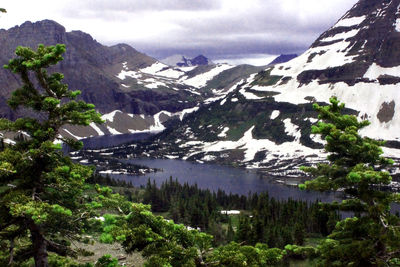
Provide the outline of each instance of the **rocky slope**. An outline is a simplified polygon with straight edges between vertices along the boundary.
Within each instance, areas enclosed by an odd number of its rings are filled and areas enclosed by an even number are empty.
[[[388,140],[388,145],[384,150],[386,156],[400,158],[399,144],[400,138],[400,89],[400,0],[383,1],[361,0],[334,25],[320,36],[306,52],[288,62],[274,65],[235,84],[227,94],[208,106],[202,108],[172,129],[166,131],[148,143],[114,149],[112,153],[121,157],[147,155],[158,157],[178,158],[203,162],[215,162],[263,169],[271,174],[289,176],[299,174],[299,165],[315,163],[325,158],[321,149],[324,141],[315,136],[310,135],[310,126],[317,121],[316,115],[312,109],[312,102],[328,103],[329,98],[334,95],[347,105],[349,113],[355,114],[361,119],[368,119],[372,123],[361,133],[370,137]],[[392,169],[393,173],[399,172],[398,164]]]

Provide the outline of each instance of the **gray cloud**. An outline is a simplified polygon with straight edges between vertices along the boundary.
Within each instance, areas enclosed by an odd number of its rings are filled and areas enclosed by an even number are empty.
[[[130,41],[131,44],[139,49],[157,57],[161,57],[176,53],[184,53],[189,54],[204,53],[210,56],[219,56],[224,54],[245,53],[266,53],[270,54],[293,53],[299,53],[308,48],[317,37],[335,23],[358,0],[338,0],[329,4],[323,1],[305,0],[279,0],[259,1],[249,1],[245,9],[231,10],[219,1],[221,5],[212,7],[212,9],[195,12],[191,10],[176,13],[168,21],[177,27],[168,34],[158,36],[156,40],[147,41],[143,39]],[[148,12],[149,16],[157,16],[160,12]],[[322,5],[326,5],[326,9],[322,9]]]
[[[164,11],[179,10],[183,11],[208,10],[216,9],[220,7],[220,2],[213,0],[141,0],[99,0],[81,1],[71,1],[75,4],[65,6],[63,12],[69,16],[74,16],[78,15],[83,16],[91,14],[94,15],[101,15],[107,18],[107,14],[113,12],[121,12],[132,13],[146,11],[153,11],[151,12]]]
[[[222,57],[226,55],[299,53],[308,48],[317,37],[335,23],[358,0],[245,0],[102,0],[91,1],[71,0],[60,0],[57,5],[51,4],[52,0],[42,0],[51,6],[51,11],[47,11],[30,2],[26,12],[20,16],[23,20],[53,19],[64,25],[69,30],[81,30],[90,34],[101,43],[111,45],[120,42],[128,43],[140,51],[159,58],[178,53],[193,55],[201,53],[211,57]],[[4,8],[17,4],[15,0],[5,0]],[[7,24],[17,20],[18,15],[8,15]],[[24,22],[18,21],[14,25]]]

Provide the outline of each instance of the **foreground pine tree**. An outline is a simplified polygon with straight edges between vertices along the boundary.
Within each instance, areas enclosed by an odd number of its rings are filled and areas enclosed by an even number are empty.
[[[344,220],[338,223],[329,238],[323,242],[319,248],[321,254],[320,259],[321,266],[396,266],[400,263],[400,227],[399,218],[390,214],[390,203],[400,201],[399,195],[381,188],[390,184],[392,178],[386,170],[394,161],[382,157],[383,152],[381,148],[384,142],[360,136],[358,131],[369,124],[368,120],[359,122],[355,116],[340,114],[344,107],[336,98],[330,98],[330,106],[320,106],[316,103],[314,107],[319,113],[319,117],[322,121],[312,128],[312,133],[322,135],[326,141],[325,149],[328,154],[329,164],[320,164],[316,167],[304,167],[303,170],[311,174],[315,179],[306,182],[301,188],[325,191],[343,189],[349,198],[340,203],[324,204],[324,208],[328,209],[354,212],[355,216]]]
[[[0,240],[7,240],[6,245],[9,251],[8,265],[12,265],[33,257],[37,267],[48,266],[48,252],[53,252],[59,255],[70,255],[74,253],[68,246],[70,240],[78,239],[86,220],[91,213],[84,201],[82,193],[85,181],[91,174],[91,168],[72,163],[68,157],[63,156],[60,145],[56,145],[60,128],[65,124],[82,125],[87,125],[92,122],[101,122],[100,116],[94,109],[94,105],[74,100],[80,93],[79,91],[69,91],[67,85],[62,83],[63,75],[59,73],[48,74],[46,69],[63,59],[62,55],[65,51],[65,45],[47,46],[39,45],[37,51],[24,47],[17,47],[16,52],[17,57],[11,60],[5,67],[21,77],[23,85],[14,92],[7,103],[14,109],[21,108],[28,109],[37,114],[36,118],[30,117],[20,118],[14,122],[4,119],[0,119],[0,130],[21,133],[26,136],[14,145],[3,148],[0,152]],[[79,142],[67,139],[61,140],[76,148],[80,146]],[[23,241],[16,249],[15,240]]]

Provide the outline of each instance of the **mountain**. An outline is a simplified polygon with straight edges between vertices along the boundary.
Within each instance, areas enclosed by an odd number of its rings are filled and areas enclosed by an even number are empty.
[[[330,97],[334,95],[347,106],[347,113],[358,115],[358,119],[368,119],[372,124],[363,130],[361,134],[374,138],[388,140],[383,155],[395,158],[399,163],[400,149],[400,90],[400,0],[383,1],[361,0],[329,29],[320,36],[305,53],[287,62],[267,67],[262,71],[236,83],[225,96],[207,106],[202,107],[172,128],[162,133],[149,143],[140,145],[134,149],[127,147],[116,148],[111,151],[116,155],[147,156],[178,158],[202,162],[213,162],[263,170],[270,175],[295,176],[303,175],[299,170],[299,166],[323,161],[326,157],[322,150],[324,142],[318,136],[310,135],[311,125],[319,120],[312,107],[312,102],[328,103]],[[398,162],[391,171],[395,173],[400,171]]]
[[[206,57],[202,55],[199,55],[193,58],[189,58],[185,56],[181,55],[174,55],[172,56],[171,56],[161,60],[161,62],[170,66],[181,67],[201,66],[206,65],[212,65],[213,63]]]
[[[287,62],[298,56],[297,54],[283,54],[279,56],[269,63],[268,65],[273,65]]]
[[[62,131],[62,135],[78,139],[97,135],[155,131],[164,130],[166,121],[172,119],[182,119],[185,114],[195,111],[204,100],[208,98],[221,97],[229,88],[220,85],[218,81],[212,81],[218,88],[206,87],[207,83],[223,72],[234,67],[226,64],[205,65],[210,62],[203,56],[199,56],[190,60],[190,64],[200,66],[180,67],[171,67],[137,51],[127,44],[119,44],[112,46],[105,46],[99,43],[88,34],[80,31],[67,32],[63,26],[54,21],[46,20],[33,23],[27,22],[8,30],[0,29],[0,46],[2,50],[0,57],[0,65],[7,64],[10,58],[15,57],[14,52],[18,45],[36,48],[38,44],[53,45],[59,43],[66,44],[67,51],[62,62],[50,70],[62,72],[65,76],[64,80],[71,89],[78,89],[82,91],[81,98],[88,102],[95,104],[97,110],[104,114],[103,118],[106,122],[102,125],[93,124],[89,127],[67,127]],[[13,119],[28,113],[23,110],[14,112],[5,104],[12,91],[20,85],[19,79],[7,70],[0,69],[0,102],[0,116]],[[237,72],[234,80],[243,77]],[[228,86],[232,83],[223,83]]]
[[[306,103],[311,96],[318,101],[327,102],[330,96],[335,95],[349,107],[359,112],[359,117],[370,119],[371,125],[363,132],[371,137],[392,140],[400,140],[400,117],[394,115],[400,111],[398,103],[398,85],[400,81],[400,12],[399,8],[400,0],[384,1],[361,0],[333,26],[321,35],[304,54],[286,63],[276,65],[257,75],[248,86],[257,91],[272,91],[279,95],[273,97],[278,102]]]

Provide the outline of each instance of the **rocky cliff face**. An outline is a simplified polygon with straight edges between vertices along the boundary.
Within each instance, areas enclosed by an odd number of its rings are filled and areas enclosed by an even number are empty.
[[[59,71],[65,74],[65,82],[73,89],[80,89],[84,100],[95,104],[97,109],[103,113],[119,110],[129,113],[154,114],[163,109],[173,112],[188,107],[195,106],[199,100],[181,105],[175,103],[187,101],[189,93],[172,90],[152,90],[141,85],[132,90],[127,90],[121,86],[120,80],[115,76],[122,70],[122,62],[127,67],[133,70],[143,69],[154,64],[157,60],[140,53],[125,43],[109,47],[101,45],[89,35],[80,31],[66,32],[64,27],[54,21],[46,20],[33,23],[28,22],[8,30],[0,30],[0,46],[2,50],[0,57],[1,66],[6,64],[10,58],[14,56],[15,48],[19,45],[36,48],[38,44],[53,45],[59,43],[66,43],[67,51],[61,64],[55,67],[52,71]],[[18,85],[18,80],[6,70],[1,69],[0,74],[0,99],[5,100],[13,89]],[[9,111],[5,104],[1,104],[0,115],[13,118],[18,115]]]

